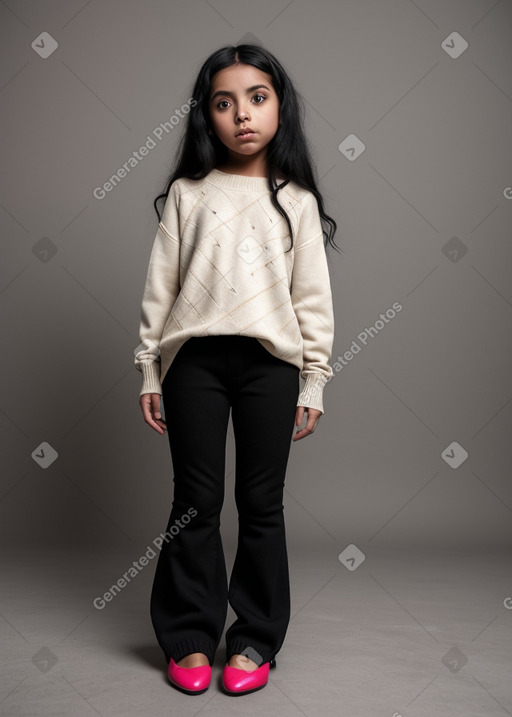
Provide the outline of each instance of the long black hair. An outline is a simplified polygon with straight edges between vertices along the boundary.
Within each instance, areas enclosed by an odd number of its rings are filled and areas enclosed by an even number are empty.
[[[312,192],[316,198],[321,219],[329,226],[327,231],[321,227],[327,241],[338,250],[333,238],[337,228],[336,221],[324,212],[323,199],[317,187],[313,171],[313,165],[304,130],[304,101],[278,60],[265,48],[252,44],[242,44],[237,46],[226,46],[216,51],[207,58],[200,70],[194,86],[190,110],[185,120],[185,129],[175,155],[175,168],[168,180],[165,191],[157,196],[153,203],[160,222],[161,216],[157,206],[158,199],[167,199],[172,183],[180,177],[185,177],[193,180],[202,179],[218,165],[222,165],[228,158],[228,150],[215,134],[208,134],[212,128],[209,112],[209,102],[212,78],[218,71],[239,63],[251,65],[270,75],[279,101],[280,124],[275,135],[267,146],[267,181],[272,203],[287,222],[292,242],[293,232],[288,215],[277,199],[277,192],[292,180],[299,186]],[[277,177],[285,177],[282,183],[277,185]]]

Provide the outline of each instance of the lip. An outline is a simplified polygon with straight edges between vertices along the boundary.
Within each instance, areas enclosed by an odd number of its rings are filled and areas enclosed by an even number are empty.
[[[236,137],[245,136],[243,135],[249,134],[253,135],[256,133],[255,132],[252,128],[248,127],[244,128],[242,128],[236,135]]]

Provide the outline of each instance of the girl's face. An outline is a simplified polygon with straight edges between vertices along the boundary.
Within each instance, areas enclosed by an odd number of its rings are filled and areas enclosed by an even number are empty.
[[[209,107],[211,121],[214,133],[228,149],[230,158],[237,160],[254,159],[266,156],[266,147],[274,136],[279,126],[279,103],[277,95],[273,88],[270,75],[251,65],[240,64],[228,67],[216,73],[212,78]],[[249,127],[253,132],[244,139],[239,133]]]

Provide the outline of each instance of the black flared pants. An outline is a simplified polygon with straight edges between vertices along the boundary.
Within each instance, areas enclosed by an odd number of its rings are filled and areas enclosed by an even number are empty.
[[[158,642],[168,662],[171,656],[177,662],[190,652],[204,652],[212,665],[226,621],[228,600],[238,618],[226,631],[226,660],[234,654],[245,654],[257,663],[270,661],[282,647],[290,616],[290,589],[284,518],[283,491],[294,426],[299,388],[299,368],[270,354],[256,338],[237,335],[191,337],[181,346],[162,383],[163,401],[174,474],[174,492],[171,512],[156,568],[150,602],[151,618]],[[228,587],[226,567],[220,532],[220,513],[224,502],[226,438],[231,409],[236,451],[235,498],[238,514],[238,539],[236,555]]]

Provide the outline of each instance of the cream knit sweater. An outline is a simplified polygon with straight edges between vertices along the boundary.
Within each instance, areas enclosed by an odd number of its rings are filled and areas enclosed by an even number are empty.
[[[215,169],[201,180],[178,179],[171,185],[151,252],[142,302],[139,337],[141,342],[134,351],[136,368],[142,373],[141,393],[162,393],[162,382],[181,345],[192,336],[232,334],[256,337],[271,354],[298,367],[304,383],[297,404],[323,410],[323,388],[334,372],[329,364],[334,336],[334,318],[330,281],[317,202],[312,193],[291,182],[276,195],[287,213],[294,231],[293,246],[286,254],[290,241],[287,223],[271,203],[266,179],[225,173]]]

